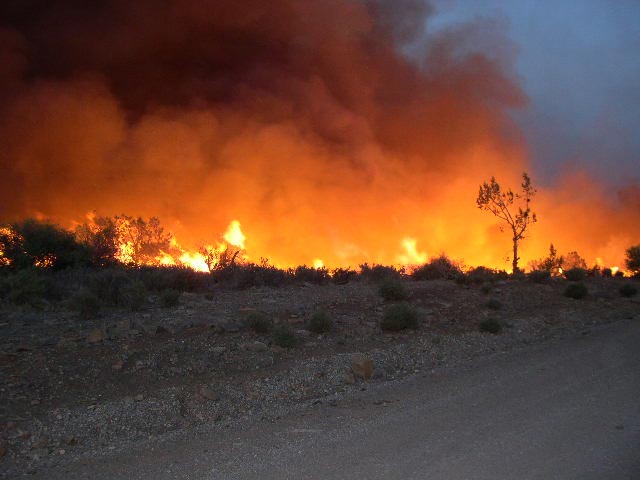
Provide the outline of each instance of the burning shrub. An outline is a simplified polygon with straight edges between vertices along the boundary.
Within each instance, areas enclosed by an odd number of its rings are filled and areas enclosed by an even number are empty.
[[[314,333],[320,334],[327,333],[331,331],[333,327],[333,321],[330,315],[326,311],[320,310],[314,313],[309,320],[307,327],[308,330]]]
[[[581,281],[585,279],[587,275],[587,271],[582,268],[573,268],[562,272],[565,278],[570,281],[577,282]]]
[[[580,282],[576,282],[574,283],[570,283],[566,288],[563,294],[567,297],[575,299],[581,299],[587,296],[588,290],[584,283]]]
[[[494,318],[488,318],[481,321],[479,325],[479,331],[494,334],[499,334],[502,330],[502,323],[498,320]]]
[[[451,260],[446,255],[442,254],[438,257],[433,259],[429,262],[413,270],[411,277],[415,280],[454,279],[463,273],[458,265]]]
[[[563,266],[564,262],[564,257],[558,255],[557,250],[552,243],[550,245],[549,252],[548,256],[540,259],[532,261],[529,265],[532,272],[537,271],[547,271],[551,275],[557,276],[561,270]]]
[[[92,264],[97,266],[104,267],[116,263],[119,250],[119,245],[117,231],[115,222],[112,218],[106,217],[97,217],[88,222],[78,226],[75,231],[75,237],[78,242],[88,247],[91,253]]]
[[[378,265],[374,265],[370,266],[366,263],[359,265],[360,271],[359,275],[366,280],[373,282],[377,282],[388,279],[399,279],[401,276],[401,272],[391,266]]]
[[[296,346],[297,342],[296,336],[294,334],[288,327],[282,326],[275,330],[272,337],[274,344],[280,347],[285,348],[293,348]]]
[[[533,282],[538,284],[547,282],[551,276],[551,272],[548,270],[533,270],[527,274],[528,279]]]
[[[269,316],[263,312],[257,311],[253,311],[248,314],[246,319],[249,326],[254,332],[261,334],[265,334],[271,331],[273,326],[273,322]]]
[[[70,304],[73,309],[78,312],[78,314],[81,318],[86,319],[95,318],[99,314],[101,306],[99,298],[94,293],[87,289],[83,289],[76,293],[72,298]]]
[[[390,301],[395,301],[404,300],[408,298],[408,293],[406,289],[402,283],[398,280],[391,279],[387,279],[380,284],[379,289],[379,293],[385,300]]]
[[[417,312],[413,307],[406,303],[399,303],[397,304],[391,305],[385,310],[383,318],[380,324],[381,329],[385,331],[399,331],[411,328],[416,328],[418,324],[418,316]]]
[[[632,246],[627,249],[625,253],[626,255],[625,262],[627,269],[634,273],[635,275],[640,274],[640,245],[635,245],[637,246]]]
[[[563,257],[564,261],[563,262],[563,268],[566,270],[578,269],[587,270],[587,264],[584,258],[579,255],[577,251],[571,251]]]
[[[175,307],[179,304],[181,293],[180,291],[172,289],[166,289],[161,293],[160,298],[161,303],[162,307],[167,308]]]
[[[626,283],[620,287],[619,291],[622,297],[631,297],[636,295],[638,291],[636,287],[632,284],[630,283]]]
[[[30,219],[22,222],[3,227],[0,231],[0,243],[2,244],[3,256],[11,267],[19,269],[33,267],[33,266],[58,270],[70,267],[86,265],[90,265],[90,252],[87,247],[78,243],[70,232],[50,223]]]

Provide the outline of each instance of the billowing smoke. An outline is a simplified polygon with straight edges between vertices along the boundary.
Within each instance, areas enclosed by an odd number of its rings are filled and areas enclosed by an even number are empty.
[[[494,220],[475,208],[478,183],[492,175],[516,185],[522,170],[530,170],[524,144],[508,113],[527,104],[509,68],[509,48],[497,32],[499,25],[470,25],[433,35],[428,28],[432,8],[420,0],[136,0],[81,1],[77,0],[10,0],[0,3],[0,220],[39,215],[69,224],[95,209],[100,215],[128,214],[159,217],[184,243],[194,246],[216,237],[233,218],[241,222],[252,258],[267,257],[279,264],[309,263],[317,257],[332,265],[355,265],[363,261],[393,263],[403,254],[402,239],[415,238],[418,250],[432,256],[443,251],[468,263],[505,267],[510,238],[498,232]],[[541,191],[538,212],[541,222],[533,228],[522,257],[541,256],[551,242],[617,263],[628,243],[640,236],[637,189],[609,201],[596,184],[576,175],[560,180],[557,188]],[[580,192],[588,182],[589,194],[581,199],[569,192]]]

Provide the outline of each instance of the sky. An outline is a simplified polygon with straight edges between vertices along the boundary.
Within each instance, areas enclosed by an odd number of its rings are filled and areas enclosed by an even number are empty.
[[[528,142],[536,177],[550,182],[561,171],[579,164],[597,178],[604,179],[615,185],[637,182],[640,178],[640,2],[636,0],[562,0],[558,1],[534,0],[436,0],[436,14],[429,19],[428,29],[435,31],[479,17],[496,19],[506,26],[508,37],[513,41],[515,49],[515,68],[529,101],[526,108],[514,114]]]

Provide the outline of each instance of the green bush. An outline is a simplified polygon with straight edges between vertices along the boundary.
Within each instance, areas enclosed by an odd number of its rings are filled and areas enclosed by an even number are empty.
[[[379,293],[385,300],[390,301],[395,301],[404,300],[408,297],[408,293],[406,289],[402,283],[398,280],[391,279],[387,279],[382,282],[379,287]]]
[[[624,297],[631,297],[636,295],[638,291],[636,287],[630,283],[625,283],[625,284],[621,286],[619,290],[620,294]]]
[[[548,270],[533,270],[527,274],[528,279],[533,282],[539,284],[547,282],[551,276],[551,272]]]
[[[587,275],[587,271],[582,268],[571,268],[571,269],[564,271],[563,274],[566,279],[570,281],[577,282],[581,281],[585,279]]]
[[[294,334],[288,327],[282,326],[275,330],[272,337],[274,344],[280,347],[285,348],[293,348],[296,346],[297,342],[296,336]]]
[[[166,289],[161,293],[160,298],[162,307],[167,308],[174,307],[178,305],[180,300],[181,292],[173,289]]]
[[[581,282],[571,283],[565,288],[564,295],[567,297],[575,299],[581,299],[587,296],[588,290],[584,283]]]
[[[493,310],[498,310],[502,309],[502,303],[498,300],[493,298],[488,300],[485,304],[486,307]]]
[[[407,303],[400,303],[388,306],[384,313],[383,318],[380,324],[381,329],[385,331],[399,331],[411,328],[416,328],[418,324],[418,315],[416,310]]]
[[[271,331],[273,326],[273,321],[268,315],[263,312],[257,311],[253,311],[248,313],[246,320],[250,328],[255,332],[261,334],[265,334]]]
[[[100,300],[94,293],[87,289],[83,289],[76,293],[71,300],[71,305],[74,310],[77,311],[79,316],[84,319],[88,319],[97,317],[101,308]]]
[[[331,331],[333,327],[333,321],[331,317],[327,312],[321,310],[314,313],[309,320],[307,327],[309,331],[319,334],[327,333]]]
[[[499,334],[502,330],[502,323],[498,320],[494,318],[488,318],[482,321],[481,321],[479,325],[479,329],[481,332],[485,332],[493,334]]]

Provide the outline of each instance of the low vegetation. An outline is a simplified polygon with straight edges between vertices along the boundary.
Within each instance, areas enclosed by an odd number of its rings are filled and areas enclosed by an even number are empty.
[[[415,308],[407,303],[399,303],[388,306],[385,310],[380,326],[383,331],[401,331],[407,329],[416,328],[418,325],[418,314]]]
[[[479,331],[494,334],[499,334],[502,330],[502,323],[498,320],[494,318],[488,318],[481,321],[479,325]]]
[[[581,282],[574,282],[576,283],[571,283],[565,288],[564,295],[567,297],[575,299],[581,299],[586,297],[588,293],[588,290],[585,284]]]
[[[619,291],[622,297],[631,297],[635,296],[638,292],[638,290],[635,285],[634,285],[630,283],[626,283],[620,287]]]
[[[272,337],[273,343],[281,348],[285,348],[289,349],[295,347],[297,343],[297,339],[295,335],[288,327],[284,326],[280,326],[274,330]]]
[[[383,299],[387,301],[399,301],[404,300],[408,298],[408,293],[403,283],[396,279],[385,279],[380,285],[378,290]]]
[[[319,310],[312,314],[309,320],[307,325],[307,329],[312,332],[318,334],[324,334],[330,332],[333,328],[333,321],[329,313],[323,310]]]
[[[273,321],[270,316],[263,312],[259,311],[252,311],[248,313],[246,319],[247,325],[256,333],[260,334],[264,334],[268,333],[272,330],[273,326]]]

